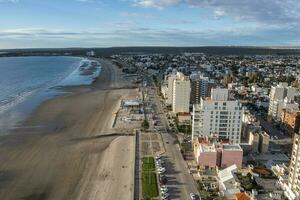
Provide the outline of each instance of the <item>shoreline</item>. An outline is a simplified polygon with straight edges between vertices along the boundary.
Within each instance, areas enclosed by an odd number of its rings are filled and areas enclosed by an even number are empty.
[[[54,80],[49,84],[30,92],[31,94],[27,96],[18,98],[18,102],[11,101],[8,105],[9,107],[4,109],[0,114],[0,136],[11,134],[11,130],[18,129],[20,124],[23,124],[32,114],[35,110],[45,102],[53,99],[65,96],[71,95],[75,92],[70,90],[73,86],[79,88],[83,86],[92,86],[93,84],[101,74],[101,70],[102,68],[100,64],[96,59],[79,56],[54,56],[57,57],[68,57],[78,59],[78,65],[68,74],[64,77],[58,78]],[[91,62],[98,62],[98,66],[97,64]],[[46,57],[44,56],[36,56],[39,57]]]
[[[75,86],[67,89],[70,94],[47,100],[38,106],[19,128],[9,135],[0,137],[0,199],[83,199],[100,199],[104,197],[109,200],[116,198],[115,190],[121,190],[122,199],[130,199],[132,183],[134,178],[131,174],[132,166],[131,160],[133,155],[131,145],[134,140],[134,136],[112,135],[116,131],[111,127],[113,120],[113,114],[119,107],[119,101],[136,90],[124,77],[119,69],[108,60],[98,59],[102,66],[102,71],[96,81],[88,86]],[[106,137],[96,137],[100,135],[109,135]],[[120,183],[124,186],[120,189]]]

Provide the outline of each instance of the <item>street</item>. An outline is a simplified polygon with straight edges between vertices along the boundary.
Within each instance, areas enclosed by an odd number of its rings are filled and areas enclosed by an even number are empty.
[[[162,124],[165,130],[162,134],[163,141],[165,146],[166,152],[163,156],[165,162],[165,166],[167,170],[166,175],[168,179],[167,187],[169,188],[170,194],[170,199],[176,199],[185,200],[190,199],[190,193],[198,193],[196,184],[188,170],[187,165],[181,154],[179,146],[176,135],[173,133],[169,132],[170,128],[165,114],[162,108],[156,89],[154,91],[154,99],[157,106],[157,113],[161,113],[159,115],[161,119]]]

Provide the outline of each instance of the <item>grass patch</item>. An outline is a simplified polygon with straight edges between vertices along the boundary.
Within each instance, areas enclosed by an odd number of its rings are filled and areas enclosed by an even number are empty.
[[[153,157],[145,157],[143,158],[142,159],[142,189],[143,199],[147,200],[158,196],[158,191],[157,178],[155,170],[155,161]]]
[[[149,199],[153,197],[157,197],[158,195],[157,177],[155,172],[145,171],[143,171],[142,174],[142,190],[143,198],[145,199]]]
[[[155,171],[155,167],[154,158],[152,157],[144,157],[142,160],[142,170],[145,171]]]

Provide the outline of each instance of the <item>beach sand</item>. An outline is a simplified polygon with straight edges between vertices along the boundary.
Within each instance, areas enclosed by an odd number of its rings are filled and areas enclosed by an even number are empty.
[[[114,114],[119,107],[121,98],[137,93],[137,90],[130,87],[130,83],[122,78],[121,71],[109,61],[101,59],[102,72],[96,81],[90,86],[73,87],[68,89],[73,93],[65,96],[56,98],[42,103],[24,123],[11,134],[0,137],[0,199],[11,200],[21,199],[26,200],[36,200],[51,199],[55,200],[66,199],[74,199],[123,200],[132,199],[133,195],[134,168],[134,136],[118,136],[110,133],[116,133],[112,126]]]

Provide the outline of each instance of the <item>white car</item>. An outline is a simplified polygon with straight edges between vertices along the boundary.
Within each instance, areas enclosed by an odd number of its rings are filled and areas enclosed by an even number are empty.
[[[166,170],[161,170],[163,171],[158,171],[158,174],[162,174],[166,172]]]
[[[161,192],[168,192],[168,188],[167,187],[163,187],[159,189],[161,189]]]
[[[159,170],[157,171],[162,171],[167,170],[165,168],[161,167],[157,169]]]

